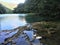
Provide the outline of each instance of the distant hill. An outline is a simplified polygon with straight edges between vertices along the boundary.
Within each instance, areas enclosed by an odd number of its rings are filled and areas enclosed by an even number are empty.
[[[7,13],[13,13],[12,10],[6,7],[5,6],[6,12]]]
[[[13,13],[11,9],[8,8],[1,4],[0,5],[0,13],[2,14],[9,13]]]
[[[1,4],[10,9],[13,10],[13,8],[17,7],[17,4],[14,4],[13,2],[13,4],[1,1],[0,2]]]

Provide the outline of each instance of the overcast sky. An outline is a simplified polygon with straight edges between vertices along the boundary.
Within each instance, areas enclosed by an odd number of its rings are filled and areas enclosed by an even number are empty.
[[[1,1],[11,3],[19,4],[20,3],[24,3],[26,1],[24,0],[0,0]]]

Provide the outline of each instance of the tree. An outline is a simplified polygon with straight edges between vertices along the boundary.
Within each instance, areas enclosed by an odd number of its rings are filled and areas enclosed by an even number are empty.
[[[15,7],[15,12],[19,13],[23,12],[21,13],[38,13],[41,17],[41,15],[45,18],[47,19],[45,20],[53,20],[60,19],[60,0],[26,0],[26,2],[25,3],[21,5],[20,3],[16,9]]]
[[[20,4],[18,4],[17,8],[16,8],[12,11],[15,13],[23,13],[24,11],[24,4],[22,3]]]
[[[40,11],[40,14],[41,12],[42,16],[47,17],[47,19],[53,20],[60,19],[60,12],[59,14],[60,10],[60,1],[58,0],[46,0],[44,1],[42,0],[43,4],[41,5],[43,6]]]

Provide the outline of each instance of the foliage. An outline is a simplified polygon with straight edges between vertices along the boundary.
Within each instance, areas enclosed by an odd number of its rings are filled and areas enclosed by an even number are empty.
[[[16,9],[12,11],[15,13],[18,13],[16,12],[20,13],[24,12],[24,7],[23,9],[24,5],[25,4],[19,4],[17,8],[14,8]]]
[[[15,8],[13,12],[18,13],[38,13],[41,17],[41,15],[47,20],[45,21],[51,20],[49,21],[59,20],[60,18],[60,1],[58,0],[37,0],[39,1],[35,0],[25,0],[27,1],[23,4],[20,4]]]

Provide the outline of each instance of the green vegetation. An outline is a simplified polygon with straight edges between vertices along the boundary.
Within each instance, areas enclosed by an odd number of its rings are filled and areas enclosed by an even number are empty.
[[[45,18],[47,20],[52,21],[56,21],[54,20],[59,21],[60,17],[60,1],[58,0],[37,0],[39,1],[35,0],[25,0],[27,1],[23,4],[18,4],[18,6],[12,11],[15,13],[35,13],[39,14],[40,18],[42,15],[44,19]]]
[[[7,13],[38,13],[40,17],[43,16],[43,18],[45,18],[46,20],[50,20],[51,21],[52,20],[52,21],[55,21],[56,20],[56,21],[59,21],[60,18],[60,0],[39,0],[37,1],[37,0],[26,0],[25,3],[18,4],[18,6],[16,8],[15,7],[13,11],[10,10],[10,11],[7,11]],[[1,8],[0,8],[0,12],[1,12],[1,9],[3,12],[2,13],[5,13],[6,11],[5,11],[5,7],[3,8],[0,6]],[[2,8],[2,9],[1,8]],[[3,9],[3,10],[2,10]]]
[[[39,32],[36,32],[44,38],[40,41],[44,43],[44,44],[51,45],[60,45],[60,0],[26,0],[26,2],[24,4],[20,3],[22,4],[17,4],[19,5],[15,8],[13,9],[15,10],[11,11],[12,14],[12,12],[15,13],[30,13],[32,14],[28,14],[26,17],[26,21],[29,23],[32,23],[32,25],[34,30],[35,29]],[[6,12],[5,8],[0,4],[0,13],[6,13]],[[10,13],[10,11],[6,11],[8,12]],[[32,22],[37,22],[35,23]],[[35,14],[34,15],[34,13],[35,13]]]
[[[6,11],[3,5],[1,3],[0,5],[0,14],[6,13]]]
[[[6,14],[12,14],[13,13],[12,10],[5,7],[6,9]]]
[[[0,14],[2,14],[13,13],[12,10],[9,9],[1,4],[0,5]]]

